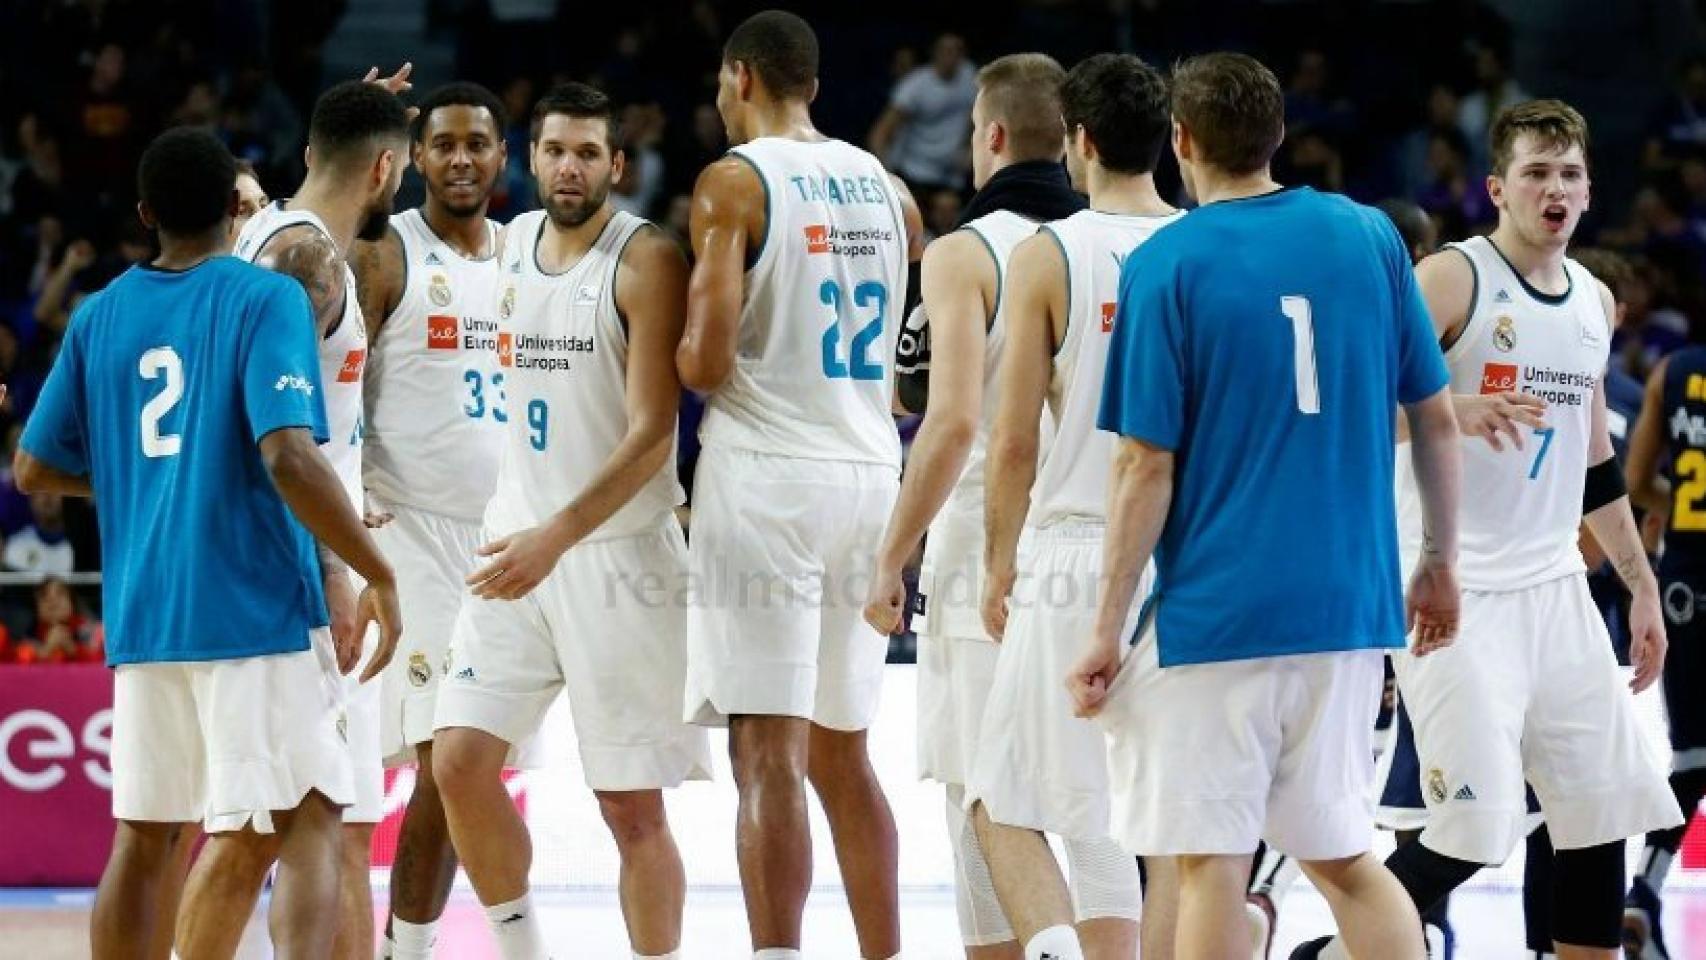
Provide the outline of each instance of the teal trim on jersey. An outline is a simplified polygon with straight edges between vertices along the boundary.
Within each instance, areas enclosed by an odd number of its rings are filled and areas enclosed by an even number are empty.
[[[1450,343],[1440,342],[1442,352],[1452,349],[1468,331],[1469,323],[1473,316],[1478,299],[1479,281],[1479,273],[1474,258],[1465,250],[1455,243],[1449,243],[1443,249],[1455,252],[1464,258],[1471,270],[1472,278],[1472,288],[1470,300],[1466,309],[1463,329],[1459,333]]]
[[[773,209],[771,194],[768,182],[754,159],[740,152],[737,147],[729,151],[729,155],[737,157],[747,164],[758,178],[764,191],[765,203],[765,232],[757,250],[752,253],[745,268],[748,272],[755,268],[768,244],[768,239],[773,229],[771,216]]]
[[[994,304],[989,317],[986,322],[986,334],[992,329],[996,318],[999,314],[1004,289],[1004,279],[1000,261],[996,254],[990,241],[975,227],[969,225],[963,228],[977,237],[983,244],[990,256],[995,270],[997,281],[997,289]]]
[[[1547,294],[1533,287],[1497,245],[1489,236],[1486,244],[1493,249],[1510,270],[1527,294],[1541,304],[1552,306],[1560,306],[1568,301],[1574,290],[1574,278],[1566,266],[1565,272],[1568,286],[1562,294]]]
[[[538,261],[538,252],[543,233],[550,219],[548,214],[540,219],[533,245],[531,258],[534,271],[542,277],[553,279],[569,275],[579,267],[584,257],[596,249],[617,218],[614,211],[602,227],[585,253],[572,264],[559,273],[552,273],[545,270]]]
[[[1066,297],[1065,326],[1063,330],[1060,343],[1055,346],[1052,355],[1058,359],[1065,347],[1071,331],[1072,309],[1072,280],[1070,268],[1071,261],[1063,240],[1052,224],[1045,224],[1040,230],[1049,235],[1061,253],[1066,287]]]

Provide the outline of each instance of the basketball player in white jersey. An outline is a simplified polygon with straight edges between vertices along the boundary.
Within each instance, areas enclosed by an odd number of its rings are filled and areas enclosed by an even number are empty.
[[[609,203],[611,185],[622,175],[624,160],[610,99],[588,85],[571,83],[553,89],[534,106],[531,157],[543,210],[520,216],[506,228],[499,253],[498,350],[508,404],[496,490],[485,513],[486,563],[466,578],[473,591],[456,619],[446,677],[437,697],[433,762],[452,837],[505,960],[536,960],[548,955],[527,889],[531,850],[527,829],[500,780],[506,754],[534,734],[559,691],[567,690],[585,775],[621,855],[620,897],[635,958],[675,958],[679,947],[686,877],[665,816],[662,791],[689,779],[709,779],[711,766],[705,733],[680,718],[685,672],[685,541],[673,509],[682,501],[673,455],[680,387],[672,361],[682,324],[687,268],[680,251],[661,231]]]
[[[430,747],[435,696],[466,577],[478,564],[482,512],[494,489],[505,417],[504,375],[497,365],[497,231],[485,214],[494,185],[506,166],[504,107],[494,94],[475,83],[451,83],[426,95],[412,124],[412,159],[426,186],[423,205],[394,216],[383,240],[357,244],[352,264],[372,345],[365,380],[366,413],[362,468],[372,515],[389,518],[374,535],[398,573],[400,598],[416,627],[382,678],[380,749],[389,766],[415,765],[415,778],[399,834],[390,885],[391,908],[382,955],[417,960],[429,957],[455,871],[455,858],[432,770]]]
[[[321,446],[355,508],[363,510],[361,470],[362,377],[368,343],[347,258],[357,237],[371,240],[383,235],[402,174],[409,116],[395,94],[383,84],[352,80],[333,86],[317,101],[310,127],[307,176],[294,197],[268,205],[251,218],[238,238],[234,252],[240,258],[298,277],[307,289],[319,329],[322,384],[330,441]],[[338,936],[333,954],[341,960],[369,957],[373,943],[371,895],[367,871],[373,826],[382,818],[383,770],[379,761],[378,682],[369,683],[386,661],[375,657],[359,677],[350,676],[345,734],[355,771],[356,802],[345,809]],[[182,956],[228,956],[234,951],[266,877],[269,858],[203,857],[197,862],[186,890],[176,945]],[[354,599],[359,588],[346,568],[327,559],[321,551],[333,636],[354,629]]]
[[[239,160],[237,164],[238,175],[236,182],[238,201],[237,209],[232,219],[230,238],[233,247],[247,222],[257,213],[271,202],[259,180],[258,174],[253,165],[247,161]]]
[[[1553,934],[1559,958],[1616,957],[1621,937],[1625,837],[1682,822],[1662,771],[1646,751],[1599,612],[1590,596],[1576,534],[1583,519],[1631,592],[1632,688],[1639,693],[1658,678],[1667,648],[1657,586],[1630,509],[1608,431],[1603,376],[1616,314],[1610,291],[1565,253],[1589,197],[1586,123],[1576,110],[1554,99],[1510,106],[1492,124],[1489,194],[1500,212],[1497,230],[1424,259],[1416,272],[1448,361],[1461,422],[1475,397],[1516,390],[1545,400],[1544,424],[1488,444],[1466,425],[1462,448],[1464,477],[1459,572],[1464,595],[1458,644],[1424,658],[1396,652],[1392,660],[1414,728],[1429,821],[1418,839],[1400,846],[1386,862],[1423,912],[1484,865],[1501,863],[1528,831],[1524,776],[1539,799],[1557,854]],[[1401,550],[1410,556],[1423,547],[1411,496],[1400,490]],[[1300,956],[1339,957],[1341,945],[1300,947]]]
[[[995,379],[1007,334],[1005,290],[1011,253],[1044,222],[1084,209],[1060,162],[1064,143],[1059,94],[1064,70],[1046,54],[1004,56],[981,69],[972,114],[971,153],[975,194],[960,228],[932,242],[923,259],[921,287],[933,345],[929,401],[904,474],[901,492],[882,543],[865,612],[867,622],[886,634],[899,630],[905,593],[900,570],[930,527],[912,625],[918,634],[918,747],[920,775],[946,787],[949,836],[956,862],[955,891],[962,937],[968,957],[986,960],[1020,955],[1020,945],[1001,909],[977,835],[966,814],[966,793],[998,649],[977,618],[982,559],[985,446],[995,406]],[[1117,853],[1115,869],[1130,872],[1129,900],[1137,902],[1135,861]]]
[[[864,581],[897,491],[900,445],[892,417],[893,357],[917,211],[872,155],[816,131],[808,107],[817,90],[818,45],[810,26],[793,14],[772,10],[754,15],[731,32],[723,51],[717,104],[734,150],[702,173],[695,188],[691,234],[696,261],[689,289],[686,331],[676,357],[683,384],[708,395],[694,495],[690,573],[700,592],[689,612],[687,718],[700,723],[727,723],[740,802],[737,847],[755,956],[768,960],[799,957],[802,908],[811,883],[811,841],[803,782],[809,775],[829,820],[863,958],[888,958],[899,951],[896,836],[891,812],[866,754],[865,731],[875,714],[888,642],[861,619]]]
[[[1122,263],[1130,252],[1181,215],[1157,195],[1152,171],[1171,130],[1166,82],[1153,68],[1131,55],[1102,54],[1076,65],[1061,88],[1072,182],[1089,194],[1090,209],[1044,227],[1012,253],[1004,311],[1009,324],[987,469],[984,623],[1001,644],[967,796],[1007,915],[1026,942],[1027,956],[1130,958],[1137,952],[1137,866],[1108,836],[1108,784],[1102,731],[1091,721],[1075,718],[1062,677],[1094,621],[1113,438],[1095,427]],[[1145,958],[1170,957],[1172,925],[1159,917],[1144,925]],[[1062,836],[1071,869],[1070,890],[1043,833]],[[1039,472],[1040,426],[1046,407],[1055,427]]]

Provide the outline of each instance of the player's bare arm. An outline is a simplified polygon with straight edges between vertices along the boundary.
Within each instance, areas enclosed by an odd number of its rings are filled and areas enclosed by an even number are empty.
[[[679,248],[656,228],[646,227],[628,243],[616,272],[615,303],[627,325],[629,345],[625,402],[627,431],[604,465],[575,500],[566,505],[545,524],[497,540],[480,548],[479,555],[492,557],[492,561],[466,578],[476,596],[486,599],[520,599],[546,577],[564,552],[596,529],[630,501],[660,469],[666,469],[675,434],[680,393],[674,354],[681,337],[689,270]]]
[[[749,250],[756,251],[766,233],[765,186],[748,162],[732,155],[708,166],[699,177],[693,193],[689,232],[695,260],[688,286],[685,329],[674,359],[681,383],[698,392],[709,393],[721,386],[733,371]]]
[[[19,491],[26,494],[42,493],[56,493],[69,496],[92,497],[94,492],[88,475],[73,475],[55,468],[32,456],[20,447],[15,453],[13,465],[14,483]]]
[[[357,240],[352,247],[348,263],[356,279],[356,293],[370,341],[401,302],[406,281],[406,265],[401,235],[392,227],[388,227],[384,238],[373,242]]]
[[[324,338],[342,315],[346,296],[351,295],[346,289],[344,259],[333,242],[320,231],[307,224],[300,224],[282,230],[267,242],[256,258],[256,265],[297,278],[309,297],[319,335]]]
[[[1589,529],[1610,558],[1618,576],[1632,595],[1630,618],[1630,657],[1636,671],[1630,687],[1637,693],[1647,689],[1661,674],[1668,644],[1656,580],[1626,492],[1607,500],[1616,487],[1603,486],[1608,471],[1614,485],[1622,485],[1622,473],[1617,470],[1609,429],[1603,376],[1594,390],[1588,451],[1589,473],[1586,488],[1587,505],[1606,499],[1586,512],[1584,519]],[[1616,316],[1611,291],[1600,283],[1601,298],[1608,317]]]
[[[1664,399],[1664,387],[1669,358],[1662,360],[1654,367],[1645,385],[1642,406],[1629,437],[1625,475],[1629,496],[1632,502],[1644,510],[1666,518],[1671,511],[1669,483],[1660,475],[1659,462],[1665,446]]]
[[[903,226],[906,232],[908,248],[908,263],[915,263],[921,260],[925,251],[925,234],[922,215],[915,198],[906,183],[890,173],[889,179],[902,209]]]
[[[1450,349],[1465,333],[1473,303],[1476,280],[1474,268],[1463,254],[1453,249],[1445,249],[1425,258],[1416,266],[1416,278],[1434,323],[1436,337],[1444,349]],[[1531,430],[1545,428],[1544,414],[1546,405],[1543,399],[1515,391],[1492,394],[1457,394],[1452,397],[1460,432],[1481,437],[1495,450],[1503,450],[1507,440],[1518,450],[1523,449],[1523,435]]]
[[[1053,356],[1063,338],[1067,312],[1066,265],[1057,242],[1040,232],[1020,243],[1012,253],[1007,277],[1006,338],[998,377],[999,389],[985,464],[985,539],[982,617],[986,632],[998,640],[1004,635],[1008,612],[1007,602],[1016,578],[1017,547],[1030,505],[1040,443],[1040,422],[1050,380]]]
[[[363,683],[380,674],[391,658],[402,631],[394,575],[359,516],[350,504],[336,475],[306,428],[288,428],[273,431],[262,438],[259,445],[263,462],[282,499],[308,532],[368,581],[358,601],[353,645],[338,650],[340,669],[347,673],[360,660],[360,643],[370,622],[380,626],[380,643],[360,678]]]
[[[899,630],[905,594],[900,571],[956,485],[977,435],[983,400],[983,364],[986,328],[994,309],[997,283],[995,263],[981,239],[965,229],[937,239],[925,253],[922,278],[923,303],[932,329],[931,401],[914,442],[899,496],[878,551],[875,570],[864,613],[866,621],[885,635]]]
[[[1108,692],[1121,666],[1119,643],[1127,615],[1136,594],[1143,570],[1147,567],[1166,522],[1174,489],[1175,453],[1135,438],[1121,437],[1116,441],[1110,474],[1108,512],[1095,625],[1080,657],[1065,680],[1080,717],[1094,717],[1104,706]]]
[[[1460,594],[1455,574],[1458,541],[1458,506],[1460,491],[1460,451],[1452,398],[1447,386],[1424,400],[1403,408],[1412,437],[1411,456],[1422,503],[1423,525],[1423,548],[1406,596],[1406,628],[1414,637],[1412,650],[1418,657],[1450,644],[1457,634],[1460,610]]]

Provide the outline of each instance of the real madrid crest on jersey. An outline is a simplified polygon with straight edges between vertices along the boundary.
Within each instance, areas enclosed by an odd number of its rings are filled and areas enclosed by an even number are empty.
[[[514,285],[506,285],[499,307],[500,319],[506,320],[510,319],[514,309],[516,294]]]
[[[424,687],[431,678],[431,668],[424,654],[417,652],[411,655],[408,666],[408,676],[412,685],[416,687]]]
[[[1495,322],[1492,335],[1495,347],[1503,352],[1509,352],[1514,349],[1516,342],[1514,322],[1510,316],[1499,316]]]
[[[1429,769],[1427,777],[1427,787],[1429,796],[1435,804],[1443,804],[1447,799],[1447,793],[1445,776],[1438,767]]]
[[[433,304],[440,307],[446,306],[451,302],[452,294],[446,275],[441,273],[434,273],[431,278],[428,289],[428,297]]]

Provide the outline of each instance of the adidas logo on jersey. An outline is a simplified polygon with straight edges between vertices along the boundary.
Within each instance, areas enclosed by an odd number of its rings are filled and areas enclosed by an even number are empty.
[[[424,262],[426,266],[443,266],[443,261],[435,251],[430,251],[427,255]]]
[[[1478,799],[1468,784],[1464,784],[1453,796],[1453,800],[1464,801],[1472,801]]]
[[[472,667],[464,667],[454,675],[454,679],[465,681],[473,681],[475,678],[475,673]]]
[[[1506,289],[1500,289],[1495,294],[1493,299],[1495,303],[1502,303],[1507,304],[1512,302],[1512,298]]]

